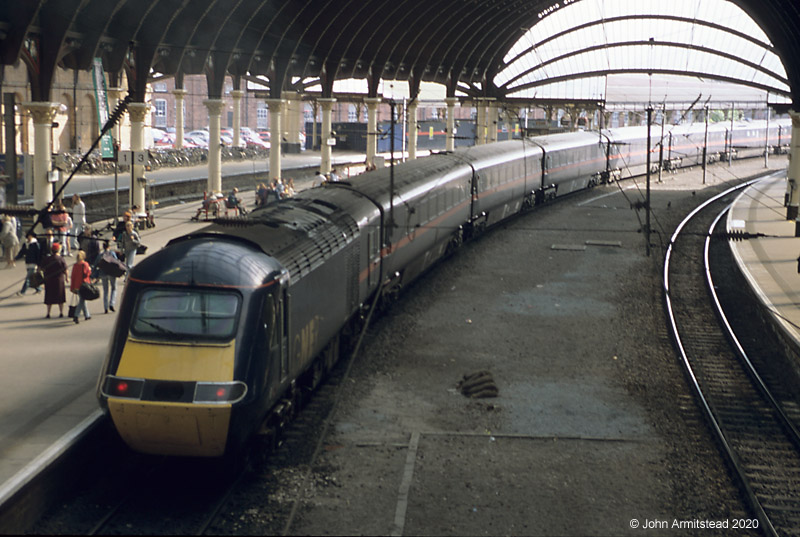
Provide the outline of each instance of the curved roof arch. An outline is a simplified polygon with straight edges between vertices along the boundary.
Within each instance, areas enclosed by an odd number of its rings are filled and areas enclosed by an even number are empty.
[[[377,78],[444,83],[450,96],[458,89],[468,95],[500,97],[522,95],[534,86],[541,89],[542,72],[556,81],[569,74],[585,77],[624,68],[700,73],[709,78],[733,79],[746,84],[765,86],[780,95],[790,94],[800,108],[800,5],[796,0],[676,0],[654,3],[641,0],[114,0],[26,0],[22,2],[0,2],[0,62],[9,66],[24,58],[30,74],[33,100],[48,100],[55,68],[88,69],[94,56],[101,56],[107,71],[127,69],[136,75],[134,97],[139,100],[142,78],[205,72],[215,80],[226,74],[269,78],[273,97],[299,81],[320,80],[329,92],[334,80],[353,78],[370,79],[373,87]],[[661,64],[644,66],[641,61],[612,65],[611,50],[632,58],[649,47]],[[639,15],[637,23],[624,39],[610,36]],[[604,58],[606,68],[588,65],[589,59]],[[609,45],[602,52],[585,45]],[[692,67],[691,61],[709,64]],[[580,36],[584,43],[570,43]],[[690,52],[702,60],[690,60]]]
[[[790,83],[783,65],[768,37],[745,12],[722,0],[676,0],[672,2],[624,2],[604,0],[583,0],[546,15],[509,49],[493,82],[500,94],[511,97],[554,96],[547,93],[566,89],[560,83],[567,80],[606,76],[614,73],[673,74],[698,77],[741,85],[788,97],[791,93]],[[589,95],[585,98],[602,98],[602,95]]]

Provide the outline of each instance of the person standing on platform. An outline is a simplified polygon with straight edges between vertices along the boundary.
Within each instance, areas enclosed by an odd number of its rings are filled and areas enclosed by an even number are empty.
[[[30,278],[35,272],[41,260],[41,248],[34,232],[29,230],[26,237],[27,241],[24,247],[25,249],[25,260],[27,272],[22,288],[18,293],[18,295],[24,295],[26,292],[30,284]],[[41,292],[39,285],[33,288],[37,294]]]
[[[76,262],[72,268],[70,287],[72,293],[79,296],[73,319],[75,324],[79,324],[79,317],[81,312],[83,312],[85,320],[90,320],[91,316],[89,313],[85,298],[80,295],[80,289],[83,283],[91,283],[91,268],[86,261],[86,253],[81,249],[77,254]]]
[[[256,192],[256,199],[255,206],[260,207],[266,206],[269,202],[268,195],[269,197],[269,191],[263,182],[258,185]]]
[[[74,249],[80,249],[78,238],[82,233],[86,224],[86,209],[85,204],[77,193],[72,196],[72,219],[73,225],[71,247]]]
[[[121,236],[121,242],[122,250],[125,256],[125,263],[129,270],[133,266],[137,250],[141,243],[139,235],[133,228],[134,224],[130,219],[125,224],[125,231]]]
[[[107,239],[103,244],[103,248],[94,261],[93,270],[93,274],[102,281],[103,291],[103,301],[105,314],[106,313],[115,311],[116,295],[116,289],[117,277],[109,274],[101,269],[99,265],[100,260],[106,257],[110,257],[114,259],[118,259],[116,253],[110,249],[110,243]]]
[[[52,245],[50,254],[45,256],[41,264],[41,268],[43,272],[45,281],[45,291],[44,302],[47,307],[47,311],[46,318],[50,318],[50,313],[52,305],[58,305],[60,314],[59,317],[63,317],[63,308],[66,301],[66,294],[65,290],[67,275],[67,263],[60,254],[61,245],[57,242]]]
[[[56,239],[61,245],[61,253],[66,256],[70,256],[69,249],[69,226],[71,219],[65,208],[63,203],[60,200],[56,205],[50,216],[50,219],[55,232]]]
[[[16,266],[15,259],[19,244],[19,239],[17,236],[16,223],[16,219],[12,219],[10,215],[4,215],[2,222],[2,229],[0,232],[0,243],[3,247],[4,256],[7,263],[6,268],[12,268]]]
[[[78,249],[85,251],[87,260],[93,260],[97,257],[101,250],[101,241],[94,232],[90,224],[85,224],[81,233],[78,237]]]
[[[113,232],[114,239],[118,244],[122,244],[122,238],[125,232],[126,226],[129,221],[133,222],[132,217],[132,213],[129,211],[125,211],[122,216],[124,216],[122,220],[118,222]]]
[[[40,257],[49,256],[52,250],[52,246],[56,243],[53,227],[48,227],[45,231],[44,239],[40,243]]]

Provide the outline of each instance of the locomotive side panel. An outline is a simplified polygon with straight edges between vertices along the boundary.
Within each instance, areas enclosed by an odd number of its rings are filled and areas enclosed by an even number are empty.
[[[288,338],[288,378],[295,378],[307,370],[314,359],[337,333],[354,312],[348,297],[348,281],[358,277],[358,268],[349,261],[353,251],[358,246],[356,242],[352,242],[327,260],[325,264],[298,280],[290,283],[286,300],[286,309],[289,315]]]

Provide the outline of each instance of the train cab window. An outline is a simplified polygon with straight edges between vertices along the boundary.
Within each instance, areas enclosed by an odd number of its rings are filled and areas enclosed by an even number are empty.
[[[227,341],[234,337],[237,326],[241,299],[237,293],[200,290],[182,290],[163,288],[147,289],[139,295],[131,326],[131,332],[136,336],[145,338],[206,340]]]

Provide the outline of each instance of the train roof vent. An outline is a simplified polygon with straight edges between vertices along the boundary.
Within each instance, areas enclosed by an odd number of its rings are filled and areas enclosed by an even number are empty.
[[[320,206],[324,208],[323,211],[327,214],[331,214],[339,208],[337,206],[331,203],[324,200],[318,199],[313,199],[313,206]]]
[[[301,277],[318,267],[328,258],[340,251],[352,240],[358,231],[357,223],[351,216],[342,214],[334,221],[328,220],[325,225],[319,225],[305,231],[309,240],[301,245],[293,244],[286,248],[281,254],[281,259],[294,278]]]

